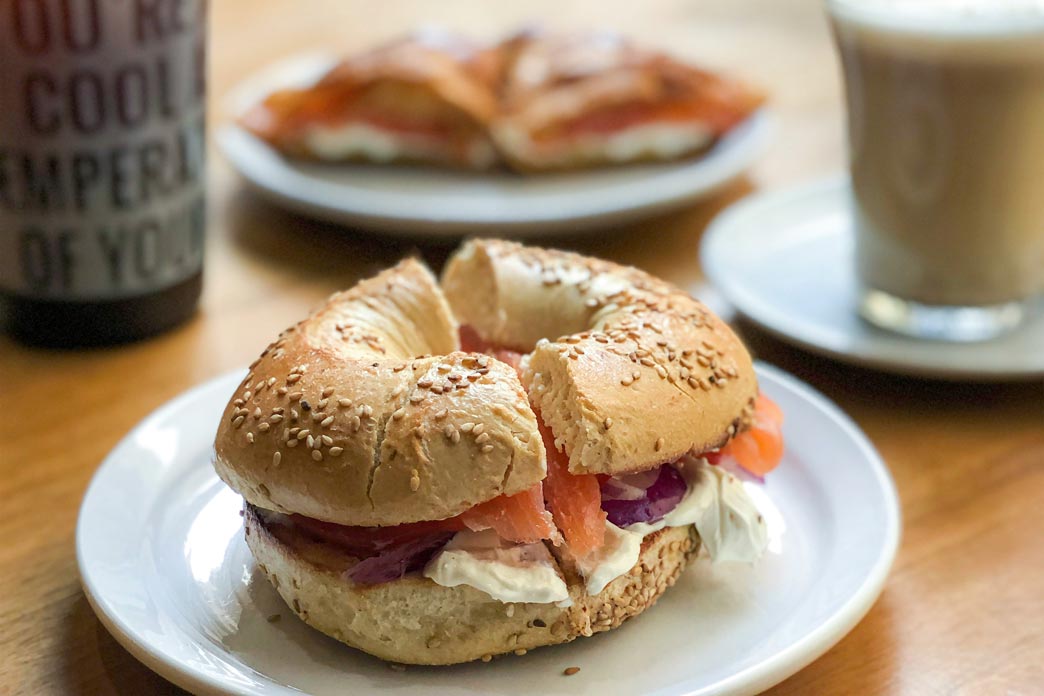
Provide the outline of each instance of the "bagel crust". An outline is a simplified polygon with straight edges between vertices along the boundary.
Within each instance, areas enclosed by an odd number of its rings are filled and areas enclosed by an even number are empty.
[[[643,539],[641,556],[631,571],[615,579],[599,595],[587,595],[582,579],[573,571],[560,569],[568,584],[572,607],[560,607],[555,604],[502,603],[469,586],[444,587],[418,575],[371,586],[355,585],[343,575],[358,561],[331,546],[302,539],[287,539],[265,525],[249,507],[245,514],[246,540],[260,568],[298,618],[329,636],[385,660],[407,664],[446,665],[482,659],[495,655],[561,643],[613,629],[652,606],[663,592],[673,584],[698,551],[699,541],[693,526],[666,528]]]
[[[471,326],[488,342],[531,353],[522,376],[531,401],[568,456],[570,472],[616,474],[645,470],[691,452],[700,453],[719,447],[749,420],[758,388],[750,355],[731,329],[701,303],[675,287],[639,270],[566,252],[533,248],[497,240],[470,240],[448,262],[441,282],[458,320]]]
[[[448,518],[499,495],[520,493],[543,480],[546,470],[544,451],[528,398],[513,368],[486,356],[459,352],[458,327],[430,271],[416,260],[408,260],[331,298],[317,312],[282,334],[254,363],[224,411],[215,442],[215,467],[220,477],[249,502],[270,510],[296,513],[343,525],[378,526]]]

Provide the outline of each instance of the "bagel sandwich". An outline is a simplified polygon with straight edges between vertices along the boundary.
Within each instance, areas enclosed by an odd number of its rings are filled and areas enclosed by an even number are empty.
[[[659,51],[644,48],[619,35],[607,32],[565,33],[525,32],[502,43],[499,89],[500,108],[492,126],[493,139],[501,155],[517,170],[533,172],[647,161],[672,160],[702,152],[755,111],[763,102],[765,97],[742,82],[685,63]]]
[[[650,607],[699,553],[717,561],[755,561],[767,545],[766,524],[739,477],[766,475],[783,455],[779,411],[758,389],[749,354],[728,327],[688,294],[639,270],[581,256],[494,240],[467,241],[448,261],[440,284],[426,267],[412,258],[329,299],[315,313],[281,334],[252,365],[223,412],[215,443],[215,470],[243,498],[246,540],[261,570],[298,617],[325,634],[382,659],[407,664],[445,665],[517,653],[609,630]]]
[[[483,170],[499,161],[486,129],[496,109],[495,92],[496,67],[490,50],[457,35],[427,29],[340,61],[310,86],[277,90],[245,113],[240,121],[245,128],[280,151],[293,156],[324,161],[414,162]]]

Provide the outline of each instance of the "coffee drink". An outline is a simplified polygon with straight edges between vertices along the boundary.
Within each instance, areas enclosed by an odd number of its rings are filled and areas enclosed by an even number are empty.
[[[828,5],[844,71],[849,119],[850,161],[856,223],[856,270],[865,289],[863,314],[873,322],[905,332],[939,338],[984,339],[1018,323],[1029,301],[1044,290],[1044,0],[829,0]]]

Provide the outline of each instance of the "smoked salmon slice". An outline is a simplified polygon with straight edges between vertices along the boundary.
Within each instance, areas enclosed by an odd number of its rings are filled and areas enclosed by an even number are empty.
[[[532,543],[553,537],[555,531],[551,514],[545,509],[543,487],[538,483],[526,491],[510,496],[500,496],[484,503],[477,505],[459,516],[464,525],[473,530],[492,528],[501,538],[519,543]]]
[[[738,434],[723,447],[718,454],[722,457],[731,457],[744,469],[757,476],[763,476],[777,467],[783,457],[784,445],[781,428],[784,416],[778,405],[760,393],[755,402],[755,412],[751,428]]]
[[[604,544],[606,514],[601,508],[601,491],[597,474],[573,474],[568,471],[568,460],[565,454],[556,449],[553,436],[549,428],[543,423],[538,414],[538,422],[546,450],[548,472],[544,484],[544,495],[556,525],[564,537],[568,547],[577,558],[585,558]]]

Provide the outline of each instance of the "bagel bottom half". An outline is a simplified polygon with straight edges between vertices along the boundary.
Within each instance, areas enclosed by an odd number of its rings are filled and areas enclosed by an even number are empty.
[[[644,538],[640,558],[631,571],[614,580],[598,595],[587,595],[582,579],[570,568],[563,571],[573,604],[565,609],[554,604],[503,603],[470,586],[444,587],[418,575],[371,586],[355,585],[344,576],[355,560],[329,545],[297,538],[291,546],[271,531],[249,506],[244,514],[247,542],[259,566],[293,612],[310,626],[344,643],[388,661],[408,664],[449,665],[568,641],[614,628],[653,605],[664,591],[673,584],[698,551],[700,542],[693,526],[666,528]]]

